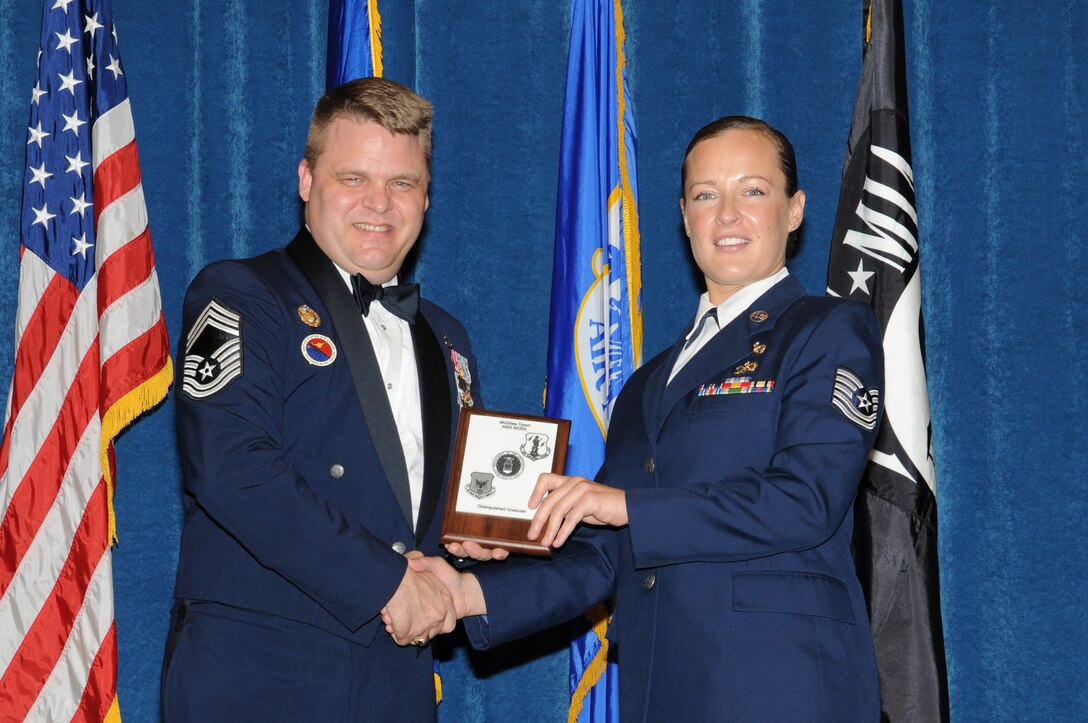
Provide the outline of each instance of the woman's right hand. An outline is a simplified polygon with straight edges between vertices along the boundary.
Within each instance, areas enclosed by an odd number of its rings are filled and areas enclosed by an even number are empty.
[[[540,476],[528,503],[529,507],[537,509],[528,532],[528,537],[550,547],[560,547],[570,537],[579,523],[584,522],[591,524],[621,527],[628,524],[628,518],[625,491],[576,476],[565,476],[545,473]]]

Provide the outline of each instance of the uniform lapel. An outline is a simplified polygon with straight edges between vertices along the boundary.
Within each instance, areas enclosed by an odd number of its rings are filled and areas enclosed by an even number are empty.
[[[415,324],[411,326],[418,370],[423,434],[424,478],[416,534],[417,545],[423,538],[435,514],[443,482],[451,435],[452,411],[450,377],[440,343],[422,312],[417,315]]]
[[[287,248],[288,253],[309,281],[327,309],[348,364],[359,403],[365,419],[367,430],[372,440],[387,480],[409,527],[414,527],[407,468],[394,419],[372,344],[357,307],[343,279],[333,264],[318,247],[304,227]]]
[[[650,439],[656,439],[665,420],[676,404],[690,393],[692,389],[712,378],[729,374],[752,353],[752,335],[771,330],[782,312],[797,299],[804,295],[804,291],[791,274],[773,286],[710,340],[680,371],[670,383],[664,384],[684,342],[683,337],[675,346],[664,369],[658,370],[663,386],[655,404],[648,409],[646,419],[650,421]]]
[[[691,324],[656,368],[649,372],[649,376],[643,398],[643,415],[647,428],[647,435],[652,444],[656,440],[658,431],[664,418],[663,410],[666,387],[670,373],[686,341],[686,335],[691,331]]]

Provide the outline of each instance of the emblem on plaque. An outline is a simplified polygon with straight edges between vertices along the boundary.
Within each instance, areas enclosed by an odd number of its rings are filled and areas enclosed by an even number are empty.
[[[483,472],[472,472],[470,475],[470,480],[466,487],[467,492],[477,498],[481,499],[494,494],[495,488],[493,483],[494,479],[494,474]]]
[[[545,458],[551,454],[551,450],[548,445],[548,436],[540,433],[528,433],[525,442],[520,448],[520,452],[530,460],[537,461]]]
[[[508,480],[513,479],[520,475],[524,468],[524,463],[521,458],[516,452],[510,451],[499,453],[493,460],[493,470],[500,478]]]

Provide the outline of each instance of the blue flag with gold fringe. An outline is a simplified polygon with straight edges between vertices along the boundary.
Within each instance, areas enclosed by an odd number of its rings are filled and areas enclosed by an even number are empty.
[[[329,0],[326,86],[329,90],[351,80],[367,77],[383,77],[381,33],[381,22],[377,0]],[[441,703],[443,695],[439,660],[434,660],[434,675],[436,703]]]
[[[610,413],[621,386],[641,362],[642,320],[634,122],[626,76],[622,14],[619,0],[571,0],[572,19],[563,117],[547,372],[546,415],[572,420],[566,472],[592,478],[602,463]],[[571,721],[618,721],[618,677],[615,662],[608,662],[607,609],[602,604],[576,625],[570,656]]]
[[[366,77],[383,77],[381,35],[381,24],[377,0],[329,0],[326,87],[331,89],[351,80]]]

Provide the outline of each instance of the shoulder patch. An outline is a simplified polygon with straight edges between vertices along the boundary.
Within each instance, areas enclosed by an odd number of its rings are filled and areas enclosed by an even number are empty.
[[[859,377],[849,370],[843,367],[836,367],[834,389],[831,402],[848,420],[861,427],[870,431],[874,429],[879,415],[879,390],[875,388],[867,388]]]
[[[213,298],[203,310],[189,331],[186,341],[182,388],[192,398],[199,399],[208,397],[222,390],[242,375],[241,315]]]

